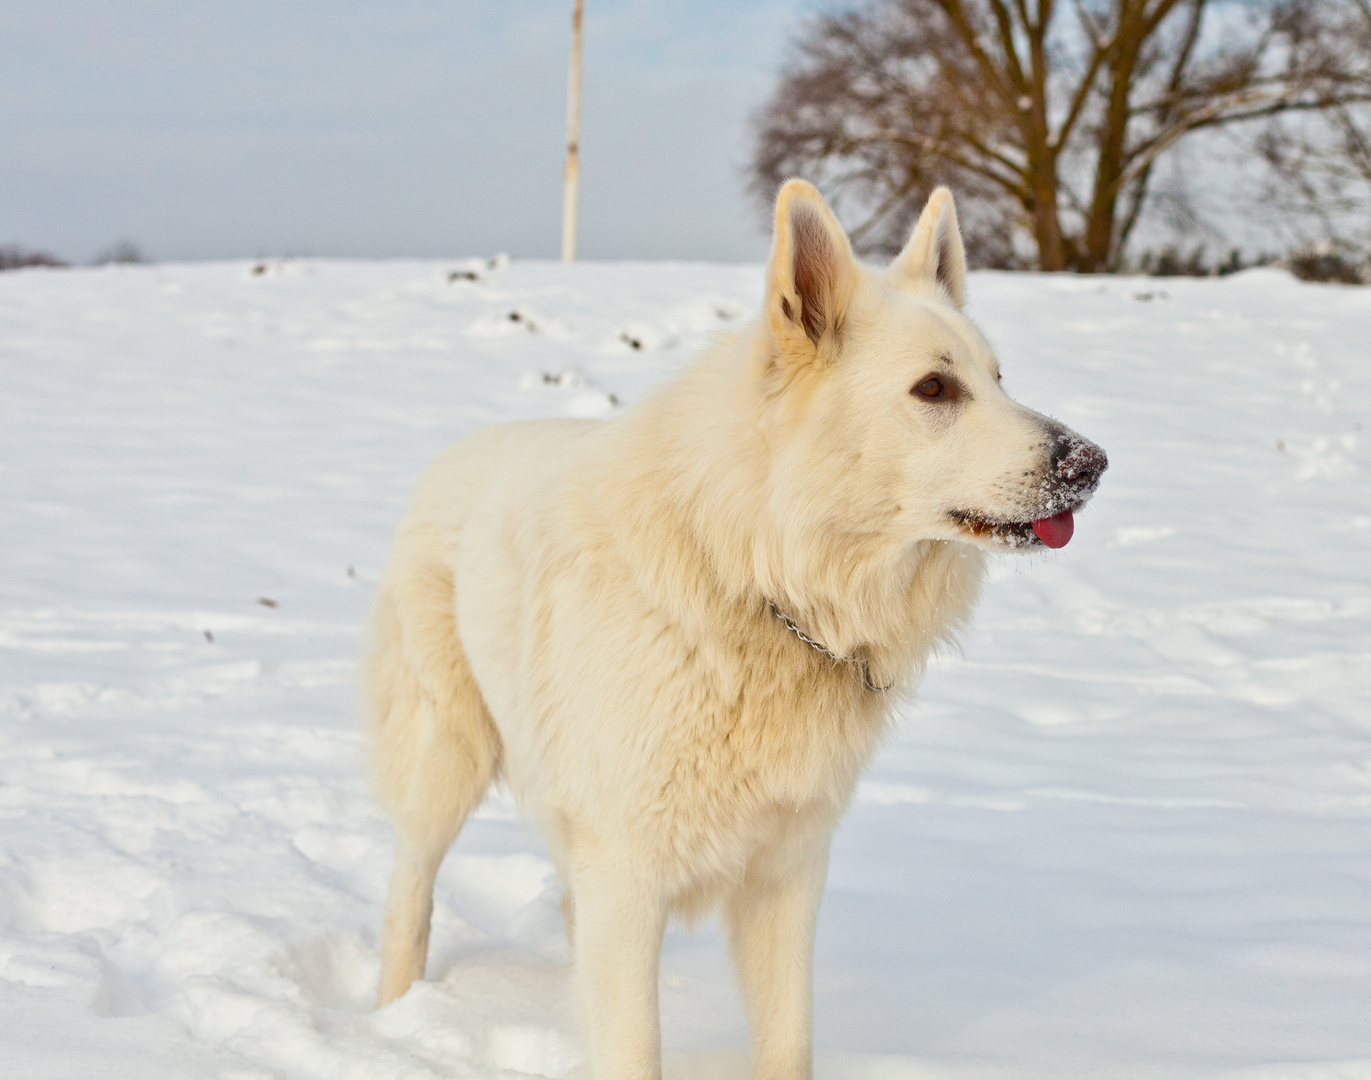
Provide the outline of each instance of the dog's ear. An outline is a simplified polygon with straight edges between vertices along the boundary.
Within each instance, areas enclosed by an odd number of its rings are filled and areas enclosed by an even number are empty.
[[[766,307],[767,325],[781,366],[833,359],[840,345],[847,311],[859,272],[845,232],[816,189],[804,180],[790,180],[779,191],[776,202],[774,235],[767,275]]]
[[[960,308],[964,303],[965,253],[952,194],[947,187],[939,187],[931,194],[905,247],[893,261],[887,273],[888,281],[897,288],[914,290],[931,285],[941,288],[956,307]]]

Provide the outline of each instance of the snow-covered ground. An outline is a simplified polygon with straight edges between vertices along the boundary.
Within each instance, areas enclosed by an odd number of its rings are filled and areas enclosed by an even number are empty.
[[[714,331],[749,316],[761,292],[758,267],[294,261],[18,272],[0,275],[0,1074],[17,1077],[266,1078],[573,1076],[578,1055],[555,884],[538,840],[497,797],[467,827],[440,877],[429,981],[383,1012],[370,1012],[390,839],[361,778],[354,662],[361,620],[411,481],[436,450],[478,424],[521,416],[608,414],[666,376]],[[838,835],[816,950],[819,1075],[830,1078],[1371,1078],[1371,516],[1371,290],[1302,285],[1272,270],[1219,282],[973,274],[971,310],[999,349],[1010,392],[1104,444],[1112,467],[1067,549],[1001,561],[962,654],[939,661]],[[671,934],[662,963],[665,1037],[676,1077],[742,1076],[746,1029],[716,934]]]

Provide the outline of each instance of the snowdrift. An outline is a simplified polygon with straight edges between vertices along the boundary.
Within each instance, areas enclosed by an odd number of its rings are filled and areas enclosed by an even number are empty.
[[[390,837],[365,792],[353,670],[362,616],[412,479],[436,451],[476,424],[531,415],[609,416],[754,310],[762,277],[756,266],[300,261],[6,272],[0,282],[0,1060],[14,1077],[269,1078],[573,1076],[579,1059],[555,882],[544,853],[507,801],[493,797],[463,834],[439,881],[429,982],[381,1013],[370,1012]],[[818,939],[816,1013],[821,1078],[1364,1077],[1371,1069],[1371,469],[1364,426],[1371,417],[1371,290],[1302,285],[1273,270],[1215,281],[973,274],[969,309],[997,347],[1013,394],[1103,443],[1112,468],[1065,551],[1000,560],[963,654],[942,657],[839,831]],[[745,1076],[745,1027],[716,934],[670,934],[662,963],[665,1041],[676,1078]]]

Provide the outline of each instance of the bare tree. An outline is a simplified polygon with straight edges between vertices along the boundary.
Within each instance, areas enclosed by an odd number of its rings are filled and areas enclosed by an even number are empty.
[[[66,267],[67,263],[47,252],[30,250],[18,245],[0,246],[0,271],[33,267],[51,267],[55,268]]]
[[[772,97],[759,115],[751,178],[756,192],[769,194],[784,176],[802,175],[822,186],[852,221],[854,239],[867,248],[887,248],[932,187],[946,182],[966,195],[969,254],[981,265],[1007,265],[1015,259],[1009,240],[1015,224],[1026,225],[1042,269],[1113,269],[1147,202],[1155,163],[1182,138],[1199,131],[1297,113],[1319,113],[1371,100],[1367,61],[1338,34],[1346,13],[1367,0],[1074,0],[1065,10],[1058,0],[876,0],[855,11],[818,17],[801,37]]]
[[[116,242],[98,253],[93,260],[93,265],[126,264],[140,264],[148,261],[140,247],[133,241],[125,239]]]
[[[1264,125],[1255,141],[1256,150],[1271,169],[1275,182],[1267,188],[1266,199],[1298,219],[1317,222],[1322,236],[1317,238],[1334,248],[1344,247],[1363,259],[1371,248],[1371,106],[1339,99],[1307,122],[1294,125],[1281,116]],[[1371,0],[1348,0],[1334,26],[1337,39],[1366,65],[1371,67]]]

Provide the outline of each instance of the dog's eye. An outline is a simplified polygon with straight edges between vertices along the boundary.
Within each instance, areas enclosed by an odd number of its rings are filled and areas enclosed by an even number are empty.
[[[946,388],[941,379],[934,377],[930,377],[912,388],[912,393],[927,399],[935,399],[943,396]]]

